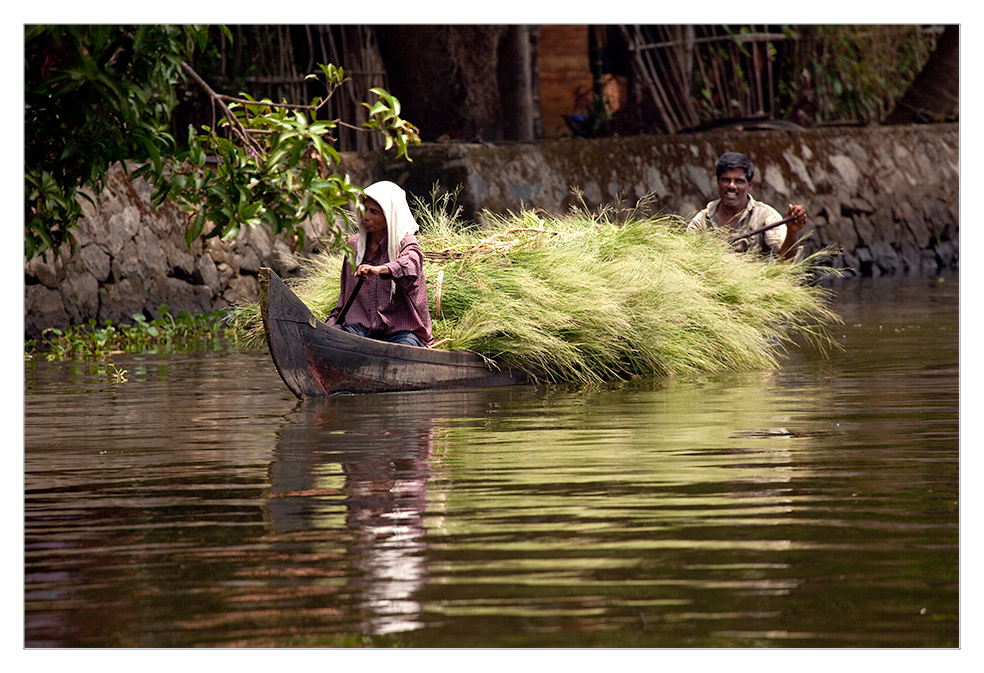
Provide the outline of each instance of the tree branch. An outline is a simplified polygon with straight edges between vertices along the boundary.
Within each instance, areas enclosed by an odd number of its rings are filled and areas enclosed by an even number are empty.
[[[182,62],[181,65],[183,71],[197,84],[202,88],[212,101],[220,107],[225,117],[229,120],[230,126],[233,131],[242,141],[245,145],[259,156],[263,155],[262,149],[253,140],[248,132],[239,120],[228,107],[225,102],[226,97],[215,92],[186,62]]]

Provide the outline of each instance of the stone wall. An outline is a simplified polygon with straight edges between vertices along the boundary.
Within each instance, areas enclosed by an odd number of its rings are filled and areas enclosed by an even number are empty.
[[[412,163],[389,164],[362,159],[351,170],[361,184],[384,178],[397,182],[413,193],[427,195],[435,183],[463,188],[458,201],[472,218],[483,209],[499,212],[527,207],[562,213],[579,203],[571,188],[579,188],[589,208],[621,202],[631,205],[648,194],[655,197],[656,209],[686,217],[717,197],[714,169],[718,157],[727,150],[749,154],[757,168],[752,195],[784,213],[789,203],[804,203],[810,218],[804,245],[808,252],[832,245],[843,251],[830,264],[860,275],[904,274],[931,275],[957,268],[959,205],[959,128],[958,124],[859,128],[828,128],[790,132],[736,130],[669,136],[641,136],[592,140],[570,139],[533,144],[479,145],[462,144],[414,148]]]
[[[270,266],[283,276],[295,275],[300,267],[285,241],[262,227],[244,230],[239,237],[227,242],[214,238],[188,246],[184,237],[186,216],[171,202],[156,208],[151,205],[152,186],[143,179],[128,181],[121,166],[110,169],[105,190],[97,197],[95,207],[83,200],[83,216],[75,233],[76,248],[73,254],[66,243],[57,258],[49,253],[25,263],[25,337],[37,338],[46,327],[62,328],[94,319],[100,324],[110,321],[116,324],[133,322],[133,313],[141,313],[150,318],[160,317],[162,304],[173,317],[185,311],[193,315],[225,308],[240,300],[257,300],[259,267]],[[305,224],[306,240],[316,242],[328,232],[326,218]]]
[[[789,202],[802,202],[811,216],[805,244],[809,251],[833,245],[842,251],[830,263],[858,275],[904,274],[933,275],[957,269],[959,208],[959,125],[821,129],[794,132],[734,130],[699,134],[501,144],[432,144],[411,149],[412,162],[390,160],[381,155],[346,155],[346,169],[358,185],[389,178],[424,199],[437,183],[444,189],[461,188],[458,200],[468,216],[480,219],[482,209],[501,212],[529,207],[562,214],[582,198],[590,208],[616,203],[631,204],[650,194],[657,210],[687,216],[717,196],[713,171],[718,155],[731,149],[749,154],[758,170],[751,194],[783,211]],[[299,270],[285,243],[262,228],[245,231],[233,241],[184,244],[184,216],[171,203],[155,209],[150,204],[150,186],[141,180],[130,183],[117,168],[94,208],[86,203],[74,255],[65,249],[58,259],[38,258],[25,264],[25,335],[34,338],[43,328],[95,321],[129,322],[136,311],[155,318],[162,303],[172,315],[219,310],[240,299],[256,300],[258,267],[271,266],[286,277]],[[306,224],[308,241],[316,242],[328,229],[323,219]]]

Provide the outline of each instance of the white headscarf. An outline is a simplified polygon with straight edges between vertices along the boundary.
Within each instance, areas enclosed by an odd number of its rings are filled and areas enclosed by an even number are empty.
[[[383,211],[387,226],[387,249],[389,261],[395,261],[399,253],[402,239],[409,233],[416,234],[419,228],[409,208],[405,191],[393,182],[381,181],[368,186],[363,190],[366,196],[377,202]],[[359,218],[359,236],[356,253],[357,264],[361,264],[366,251],[367,235],[361,214]]]

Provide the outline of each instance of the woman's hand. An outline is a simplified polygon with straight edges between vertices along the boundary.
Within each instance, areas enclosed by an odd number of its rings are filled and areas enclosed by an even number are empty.
[[[384,265],[377,266],[366,264],[360,264],[353,275],[357,278],[365,278],[372,276],[391,275],[388,267]]]

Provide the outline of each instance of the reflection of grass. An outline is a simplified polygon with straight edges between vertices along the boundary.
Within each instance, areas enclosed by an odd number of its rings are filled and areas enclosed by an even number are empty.
[[[544,380],[589,382],[632,377],[770,368],[777,365],[778,347],[804,331],[822,345],[826,340],[824,326],[839,320],[829,309],[827,292],[809,282],[815,269],[809,260],[795,264],[764,262],[750,255],[736,254],[717,235],[684,233],[676,216],[632,217],[619,223],[611,212],[593,215],[578,212],[562,218],[531,212],[500,217],[486,213],[486,226],[467,226],[438,207],[418,209],[435,340],[448,340],[444,347],[474,351],[505,364],[538,373]],[[321,317],[337,303],[339,257],[314,259],[306,277],[291,282],[294,291]],[[257,305],[239,306],[237,320],[255,342],[263,339]]]

